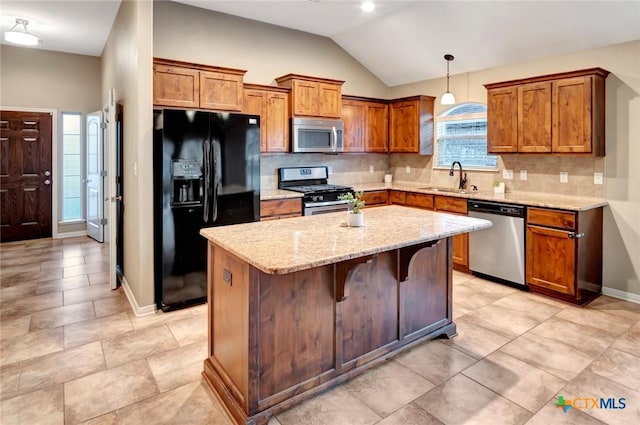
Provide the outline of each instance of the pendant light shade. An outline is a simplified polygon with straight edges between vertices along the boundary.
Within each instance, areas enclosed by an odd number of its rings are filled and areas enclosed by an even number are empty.
[[[4,37],[5,41],[21,45],[28,46],[34,46],[38,44],[38,38],[34,35],[28,32],[27,28],[28,20],[17,18],[14,26],[10,30],[5,32]]]
[[[449,87],[449,62],[454,60],[454,56],[450,54],[444,54],[444,58],[447,62],[447,76],[446,74],[447,82],[446,91],[441,97],[441,105],[452,105],[456,103],[454,95],[450,92]]]

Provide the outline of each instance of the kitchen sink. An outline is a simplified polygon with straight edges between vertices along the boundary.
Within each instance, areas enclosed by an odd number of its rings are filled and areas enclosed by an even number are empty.
[[[424,188],[419,188],[419,190],[426,190],[430,191],[439,192],[451,193],[466,194],[470,192],[466,190],[465,190],[449,188],[435,187],[422,187]]]

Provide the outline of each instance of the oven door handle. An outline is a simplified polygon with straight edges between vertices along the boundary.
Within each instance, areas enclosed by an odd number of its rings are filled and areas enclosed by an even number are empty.
[[[346,201],[328,201],[324,202],[305,202],[304,204],[305,208],[323,207],[325,206],[344,205],[348,204],[348,202]]]

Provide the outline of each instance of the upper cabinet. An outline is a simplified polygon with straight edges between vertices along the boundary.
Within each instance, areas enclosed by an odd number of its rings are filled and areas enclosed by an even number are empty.
[[[386,153],[388,150],[388,106],[386,101],[349,96],[342,96],[342,118],[344,122],[343,142],[344,146],[344,152],[363,152]]]
[[[583,70],[485,85],[487,91],[488,153],[535,153],[588,154],[604,156],[605,152],[605,80],[609,72],[600,68]]]
[[[389,131],[389,152],[394,153],[417,153],[423,155],[433,155],[434,97],[428,96],[416,96],[411,97],[393,100],[390,102],[389,109],[390,130]]]
[[[243,113],[256,115],[260,115],[261,152],[289,152],[289,90],[281,87],[266,86],[250,84],[245,84],[244,88]]]
[[[293,74],[287,74],[276,79],[277,85],[291,89],[290,106],[291,116],[301,116],[331,118],[340,118],[342,113],[341,90],[344,81],[327,79]]]
[[[153,102],[155,106],[163,106],[208,109],[224,111],[242,111],[243,93],[243,77],[246,71],[234,69],[192,64],[184,62],[155,58],[153,63],[154,81]]]

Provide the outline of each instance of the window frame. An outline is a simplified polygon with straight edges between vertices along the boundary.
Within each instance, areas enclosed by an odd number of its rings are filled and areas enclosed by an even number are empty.
[[[60,115],[60,126],[59,161],[60,171],[59,175],[58,210],[59,217],[58,224],[64,225],[81,224],[86,222],[86,209],[85,200],[86,194],[85,181],[85,176],[86,172],[85,167],[85,130],[86,122],[84,113],[75,111],[63,111]],[[77,154],[79,158],[79,170],[78,181],[80,189],[80,218],[65,219],[64,215],[65,199],[65,169],[64,165],[65,161],[65,135],[75,135],[75,133],[65,133],[65,116],[77,116],[79,119],[79,153]]]
[[[440,122],[454,121],[475,120],[484,118],[486,121],[487,117],[487,112],[480,112],[455,115],[447,115],[452,111],[464,105],[471,104],[478,104],[486,107],[486,105],[480,102],[465,102],[463,103],[455,104],[443,111],[435,117],[435,121],[433,163],[432,170],[450,170],[450,165],[438,165],[438,130]],[[498,155],[487,154],[487,156],[496,156],[496,164],[494,168],[484,167],[480,168],[463,164],[464,170],[486,172],[499,172]],[[485,133],[485,141],[487,136]]]

